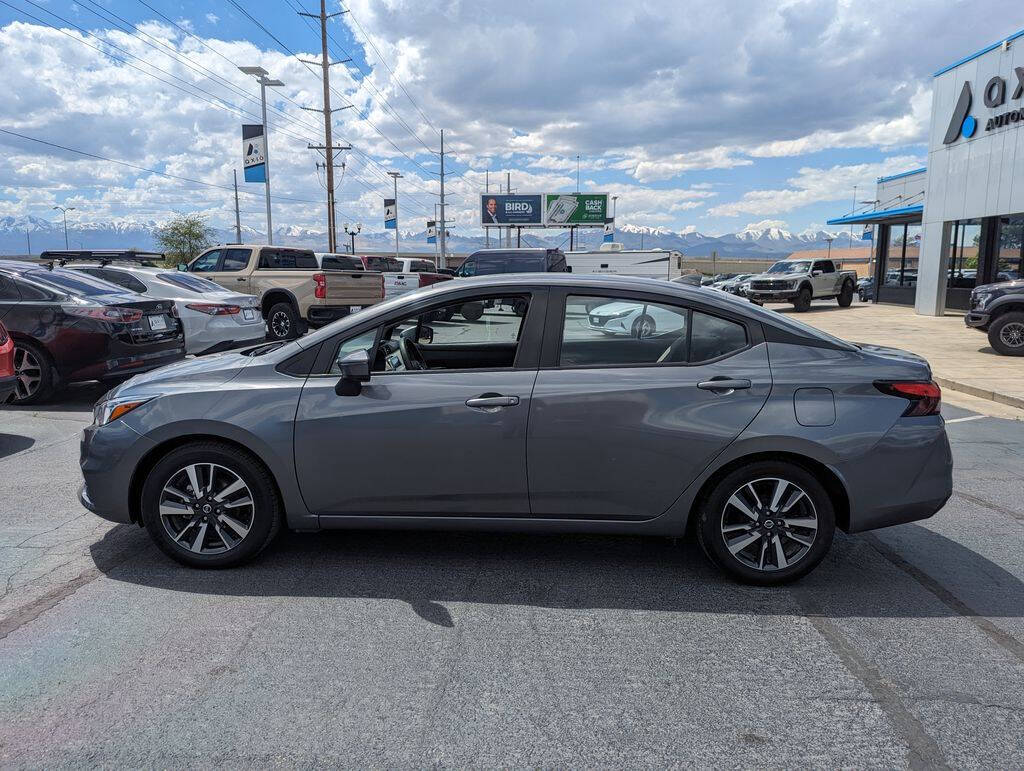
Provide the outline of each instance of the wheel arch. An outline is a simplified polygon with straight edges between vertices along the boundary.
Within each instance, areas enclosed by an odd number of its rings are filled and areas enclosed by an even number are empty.
[[[130,480],[128,493],[129,515],[133,523],[142,526],[141,505],[142,489],[147,476],[157,463],[174,450],[187,445],[200,442],[214,442],[222,444],[248,456],[263,467],[270,478],[282,512],[287,516],[286,502],[277,476],[270,465],[256,452],[242,442],[216,434],[190,434],[169,438],[157,444],[146,452],[136,465]]]
[[[997,302],[993,304],[990,314],[989,325],[1002,315],[1006,313],[1015,312],[1024,312],[1024,294],[1017,296],[1012,296],[1012,299],[1006,300],[1001,303]]]
[[[732,459],[717,469],[703,482],[690,507],[687,519],[689,529],[693,528],[699,517],[699,513],[719,481],[738,468],[760,461],[788,462],[803,468],[815,476],[825,489],[829,496],[834,508],[836,526],[844,531],[849,531],[850,517],[850,502],[849,495],[843,482],[837,474],[826,464],[809,456],[787,451],[764,451],[746,454]]]
[[[261,299],[261,313],[264,319],[266,319],[271,308],[278,303],[285,302],[289,303],[293,308],[298,316],[302,316],[299,312],[299,305],[296,296],[289,290],[282,288],[276,288],[268,290],[264,293]]]

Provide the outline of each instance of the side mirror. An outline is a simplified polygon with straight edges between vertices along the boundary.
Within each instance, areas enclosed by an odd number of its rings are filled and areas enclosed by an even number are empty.
[[[178,263],[176,269],[180,272],[186,272],[188,271],[188,267],[187,263]]]
[[[567,264],[566,268],[566,272],[568,273],[572,273],[573,271],[573,270],[572,266],[568,266]]]
[[[341,361],[339,367],[341,376],[335,388],[336,394],[347,396],[359,395],[361,389],[360,384],[370,380],[370,358],[367,350],[360,350],[350,354]]]
[[[431,344],[434,339],[434,331],[432,327],[425,325],[420,325],[417,337],[416,344]]]

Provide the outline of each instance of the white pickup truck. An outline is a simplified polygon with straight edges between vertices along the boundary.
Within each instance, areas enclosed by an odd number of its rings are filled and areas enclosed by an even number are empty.
[[[851,270],[838,270],[831,259],[787,259],[774,264],[765,273],[751,277],[747,297],[751,302],[759,305],[769,302],[792,302],[796,311],[803,312],[809,309],[812,299],[837,299],[840,307],[847,307],[852,303],[857,279],[856,272]]]

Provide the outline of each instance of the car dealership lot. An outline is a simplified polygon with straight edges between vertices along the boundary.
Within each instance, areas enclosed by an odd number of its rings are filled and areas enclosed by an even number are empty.
[[[113,525],[86,513],[76,502],[78,435],[101,388],[80,385],[62,403],[0,412],[0,549],[7,590],[0,603],[0,760],[4,765],[107,764],[449,765],[905,765],[1008,766],[1024,753],[1024,561],[1019,493],[1024,443],[1023,424],[945,405],[956,462],[956,494],[934,519],[855,537],[838,536],[833,551],[815,573],[788,589],[757,589],[734,584],[710,567],[694,545],[650,538],[365,531],[283,536],[256,564],[230,571],[199,572],[171,563],[135,526]]]

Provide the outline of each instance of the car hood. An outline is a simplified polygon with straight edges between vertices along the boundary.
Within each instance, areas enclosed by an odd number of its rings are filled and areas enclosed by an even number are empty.
[[[978,286],[974,291],[978,293],[986,292],[1003,291],[1011,290],[1012,291],[1024,291],[1024,279],[1017,279],[1013,280],[982,285]]]
[[[227,352],[188,359],[148,372],[136,375],[111,391],[107,396],[136,396],[145,397],[183,391],[200,390],[220,386],[234,379],[252,361],[251,357],[235,352]]]
[[[613,316],[628,312],[636,311],[639,305],[635,302],[614,302],[608,303],[592,309],[588,314],[595,316]]]

